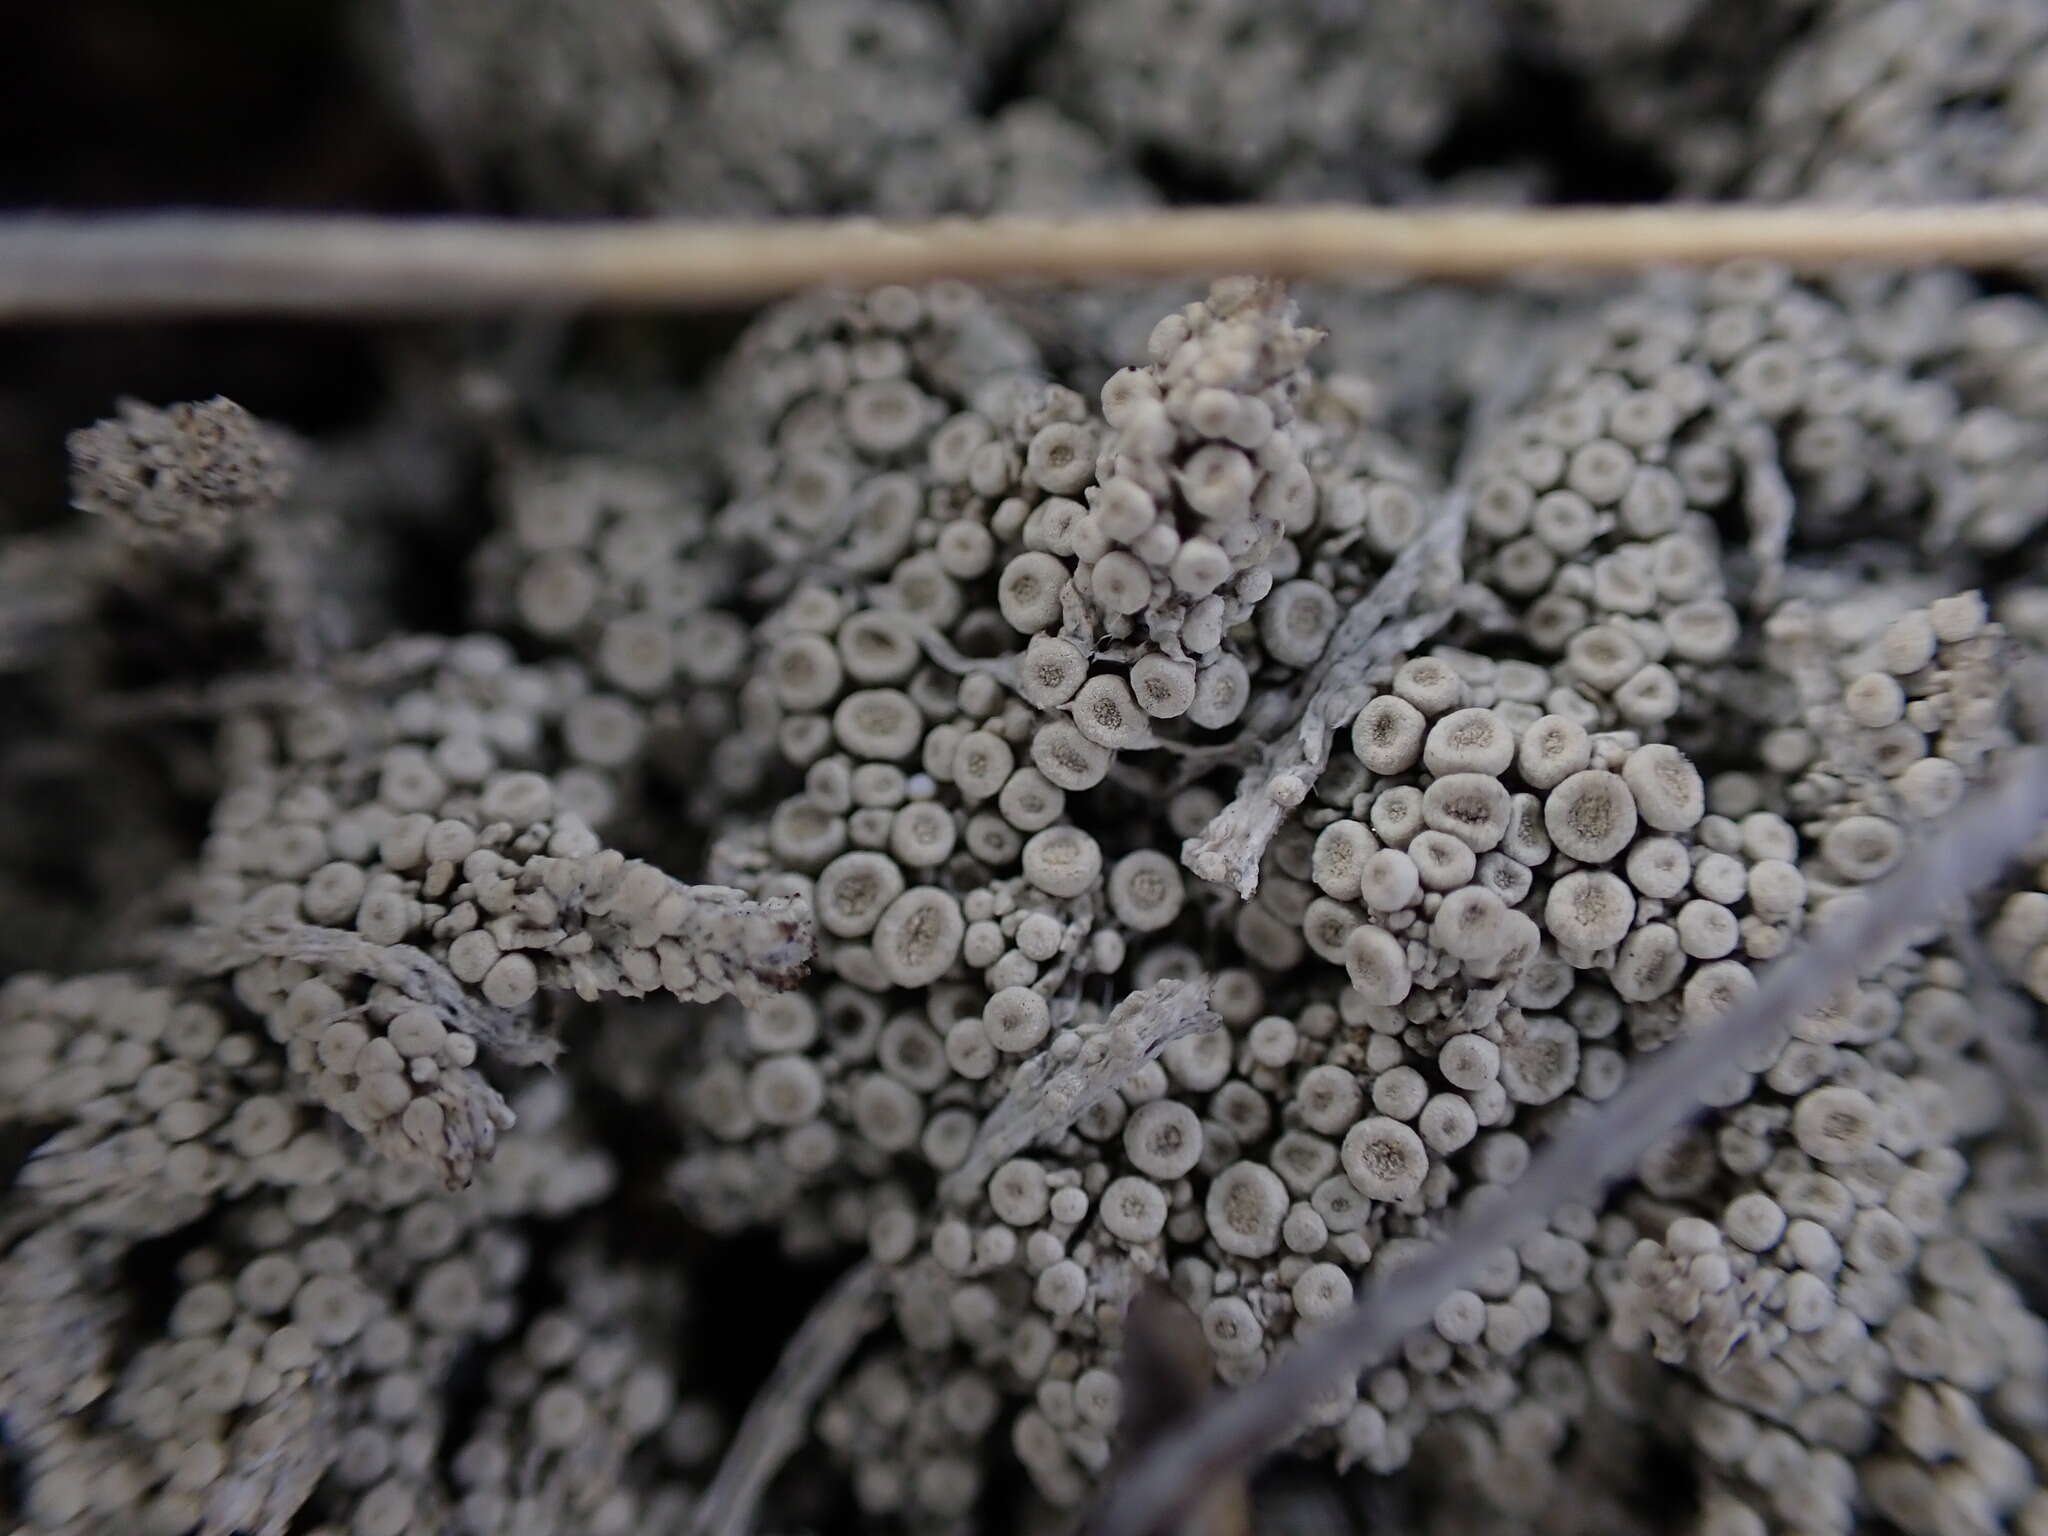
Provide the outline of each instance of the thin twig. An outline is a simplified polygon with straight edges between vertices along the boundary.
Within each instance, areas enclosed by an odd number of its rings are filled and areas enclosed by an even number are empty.
[[[1161,1444],[1107,1490],[1086,1528],[1096,1536],[1136,1536],[1162,1529],[1201,1491],[1255,1460],[1298,1426],[1304,1406],[1345,1377],[1372,1365],[1428,1320],[1442,1295],[1473,1280],[1491,1255],[1541,1229],[1559,1205],[1588,1198],[1635,1167],[1647,1148],[1698,1111],[1702,1091],[1721,1081],[1728,1062],[1751,1058],[1796,1017],[1823,1003],[1844,981],[1877,966],[1995,876],[2048,814],[2048,748],[2013,751],[1998,778],[1938,826],[1843,920],[1828,922],[1804,947],[1769,968],[1750,999],[1644,1061],[1621,1092],[1596,1111],[1569,1122],[1538,1152],[1506,1198],[1458,1227],[1416,1261],[1369,1286],[1349,1313],[1317,1331],[1249,1386],[1219,1399],[1184,1431]]]
[[[690,1536],[738,1536],[753,1529],[753,1509],[783,1463],[802,1444],[818,1399],[837,1377],[853,1351],[881,1320],[882,1272],[872,1261],[861,1261],[840,1278],[791,1337],[771,1375],[752,1402],[709,1488],[691,1514]]]
[[[1090,1107],[1121,1089],[1172,1041],[1221,1023],[1211,1006],[1207,979],[1197,982],[1166,980],[1127,995],[1103,1022],[1079,1031],[1079,1048],[1065,1054],[1049,1049],[1030,1058],[1015,1074],[1003,1100],[984,1118],[962,1164],[941,1183],[942,1199],[960,1205],[979,1197],[996,1168],[1031,1145],[1046,1143],[1065,1133]]]
[[[1264,852],[1298,799],[1284,802],[1273,792],[1276,780],[1291,776],[1305,796],[1325,768],[1338,722],[1355,717],[1397,662],[1448,623],[1457,610],[1452,600],[1417,609],[1414,601],[1424,584],[1456,567],[1467,521],[1467,498],[1461,489],[1441,497],[1420,537],[1403,549],[1380,580],[1347,612],[1318,661],[1288,694],[1274,698],[1271,713],[1286,724],[1241,776],[1237,795],[1196,835],[1182,842],[1181,863],[1200,878],[1230,886],[1246,901],[1256,892]]]
[[[440,960],[410,944],[379,945],[351,930],[254,917],[223,925],[202,925],[190,930],[174,954],[179,969],[198,976],[221,975],[264,959],[291,960],[384,983],[437,1014],[444,1024],[470,1036],[502,1060],[514,1065],[549,1065],[562,1048],[559,1041],[535,1032],[524,1012],[490,1003],[465,986]]]
[[[740,224],[674,220],[592,223],[177,213],[118,216],[17,216],[0,221],[0,321],[105,319],[146,314],[428,315],[513,309],[697,307],[757,300],[820,284],[1176,276],[1246,271],[1293,278],[1386,272],[1479,280],[1531,269],[1611,271],[1762,255],[1806,267],[1846,262],[2008,264],[2048,254],[2048,203],[2019,201],[1900,209],[1727,206],[1471,210],[1380,210],[1330,206],[1172,210],[1054,218],[1020,216],[889,224],[863,218]]]

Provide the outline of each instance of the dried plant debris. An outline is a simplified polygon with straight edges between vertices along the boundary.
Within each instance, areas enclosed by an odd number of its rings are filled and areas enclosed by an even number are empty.
[[[761,312],[682,383],[654,338],[469,355],[351,438],[303,440],[225,400],[119,408],[71,440],[78,515],[0,545],[0,1019],[0,1509],[24,1531],[606,1536],[610,1533],[1063,1530],[1229,1401],[1379,1328],[1376,1363],[1274,1410],[1285,1486],[1211,1478],[1192,1491],[1208,1530],[1340,1528],[1367,1491],[1374,1527],[1453,1535],[2048,1532],[2048,1331],[2042,1316],[2041,1006],[2048,1006],[2048,837],[2025,811],[2048,636],[2048,312],[2031,274],[1795,274],[1741,261],[1599,288],[1270,284],[980,291],[959,282],[808,294]],[[1618,165],[1596,194],[1973,197],[2037,184],[2041,6],[1908,0],[1464,0],[1437,6],[947,0],[396,0],[389,63],[459,185],[528,213],[940,213],[1288,197],[1521,201]],[[1669,1083],[1762,989],[1811,996],[1683,1084],[1707,1107],[1594,1194]]]
[[[289,480],[288,446],[235,402],[218,396],[207,402],[177,404],[161,411],[134,400],[121,401],[118,416],[73,433],[68,444],[73,464],[73,503],[79,510],[108,519],[120,538],[143,547],[219,550],[237,524],[274,513]]]
[[[1215,1392],[1210,1349],[1198,1318],[1165,1287],[1154,1283],[1134,1298],[1127,1313],[1120,1383],[1120,1451],[1127,1461],[1183,1430]],[[1196,1498],[1174,1527],[1192,1536],[1243,1536],[1253,1529],[1248,1490],[1241,1475],[1222,1478]]]

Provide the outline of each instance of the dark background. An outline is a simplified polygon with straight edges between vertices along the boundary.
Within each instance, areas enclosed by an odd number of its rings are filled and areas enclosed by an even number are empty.
[[[67,211],[195,206],[384,212],[430,211],[451,205],[429,153],[370,72],[359,4],[338,0],[68,0],[56,5],[0,5],[0,209]],[[141,324],[126,322],[10,330],[0,341],[0,530],[44,526],[66,515],[63,434],[109,413],[117,396],[127,393],[153,403],[226,394],[257,414],[314,434],[363,422],[379,398],[378,331],[342,324]]]

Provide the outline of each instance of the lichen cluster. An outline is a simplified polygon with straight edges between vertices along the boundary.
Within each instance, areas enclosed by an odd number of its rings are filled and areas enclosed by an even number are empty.
[[[765,310],[687,387],[577,360],[538,380],[479,350],[450,370],[432,431],[307,444],[225,402],[121,411],[72,439],[76,526],[0,544],[0,678],[44,757],[5,743],[0,1034],[0,1431],[23,1530],[384,1535],[827,1529],[1058,1530],[1118,1468],[1132,1302],[1164,1289],[1198,1329],[1204,1374],[1244,1385],[1462,1225],[1510,1208],[1532,1156],[1874,901],[1897,866],[2037,736],[2048,625],[2048,310],[2025,275],[1792,273],[1746,260],[1590,293],[1306,290],[1229,277],[1203,295],[906,288],[808,294]],[[1659,1142],[1628,1181],[1503,1247],[1393,1355],[1302,1407],[1269,1508],[1325,1518],[1365,1486],[1424,1531],[2048,1532],[2048,1348],[2033,1227],[2043,1213],[2039,1007],[2048,1003],[2048,839],[2014,825],[2010,870],[1695,1086],[1706,1113]],[[1427,170],[1462,119],[1539,63],[1619,133],[1651,123],[1684,190],[1936,195],[2011,189],[2039,153],[2023,41],[2039,7],[1802,4],[1796,43],[1724,6],[1526,0],[1510,5],[557,4],[404,6],[408,87],[447,151],[537,208],[925,211],[1304,192],[1466,195]],[[408,569],[407,529],[458,525],[469,453],[485,509],[458,569]],[[718,1361],[737,1336],[790,1350],[751,1409]],[[37,787],[70,773],[94,816],[31,826]],[[1938,12],[1946,51],[1904,46]],[[76,867],[45,899],[53,842]]]

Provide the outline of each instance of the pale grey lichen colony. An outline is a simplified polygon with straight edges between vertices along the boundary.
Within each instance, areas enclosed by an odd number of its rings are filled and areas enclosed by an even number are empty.
[[[593,1533],[688,1530],[733,1426],[691,1369],[706,1328],[788,1338],[799,1315],[704,1316],[686,1255],[620,1237],[657,1203],[703,1248],[739,1243],[827,1274],[867,1265],[879,1305],[801,1427],[874,1528],[983,1530],[1003,1489],[1055,1530],[1114,1472],[1124,1311],[1155,1280],[1193,1313],[1225,1387],[1253,1379],[1458,1220],[1483,1220],[1558,1126],[1598,1114],[1642,1059],[1731,1009],[1813,927],[1848,912],[2025,737],[2048,623],[2048,319],[2037,286],[1942,271],[1805,277],[1750,260],[1589,291],[1303,290],[1229,277],[1202,296],[892,287],[801,296],[757,315],[698,386],[518,380],[487,357],[449,371],[440,405],[489,455],[489,527],[423,624],[352,530],[416,466],[388,442],[306,443],[225,401],[122,411],[73,438],[76,528],[0,544],[0,668],[50,704],[53,734],[122,735],[162,783],[204,816],[97,853],[93,936],[55,921],[38,948],[100,965],[71,975],[21,963],[0,989],[0,1123],[23,1150],[0,1213],[0,1421],[28,1531]],[[1317,1476],[1387,1479],[1429,1531],[2048,1532],[2048,1338],[2039,1305],[2038,1002],[2048,999],[2048,846],[2019,826],[2002,883],[1702,1086],[1708,1109],[1599,1204],[1560,1209],[1383,1363],[1307,1408],[1287,1455]],[[1302,2],[1263,22],[1273,58],[1230,31],[1252,5],[1055,7],[1072,65],[1024,105],[983,120],[950,59],[1001,33],[1002,6],[798,5],[607,8],[579,41],[518,50],[495,6],[418,6],[471,152],[512,165],[536,207],[567,183],[636,208],[1011,207],[1147,197],[1139,148],[1190,158],[1237,193],[1330,191],[1351,145],[1405,188],[1466,96],[1495,78],[1490,5],[1433,7],[1421,33]],[[1655,116],[1696,189],[1852,196],[2011,191],[2048,159],[2048,92],[2013,53],[2039,6],[1821,3],[1741,103],[1662,89],[1656,61],[1701,39],[1742,52],[1703,6],[1529,3],[1623,126]],[[1131,68],[1116,29],[1163,28],[1191,78]],[[638,52],[660,15],[665,49],[724,79],[680,95]],[[1682,1509],[1642,1502],[1652,1448],[1690,1479]],[[1882,105],[1823,106],[1862,87],[1881,44],[1895,50]],[[800,1495],[762,1530],[823,1520]],[[615,75],[614,117],[580,115]],[[1949,105],[1995,94],[1968,130]]]

